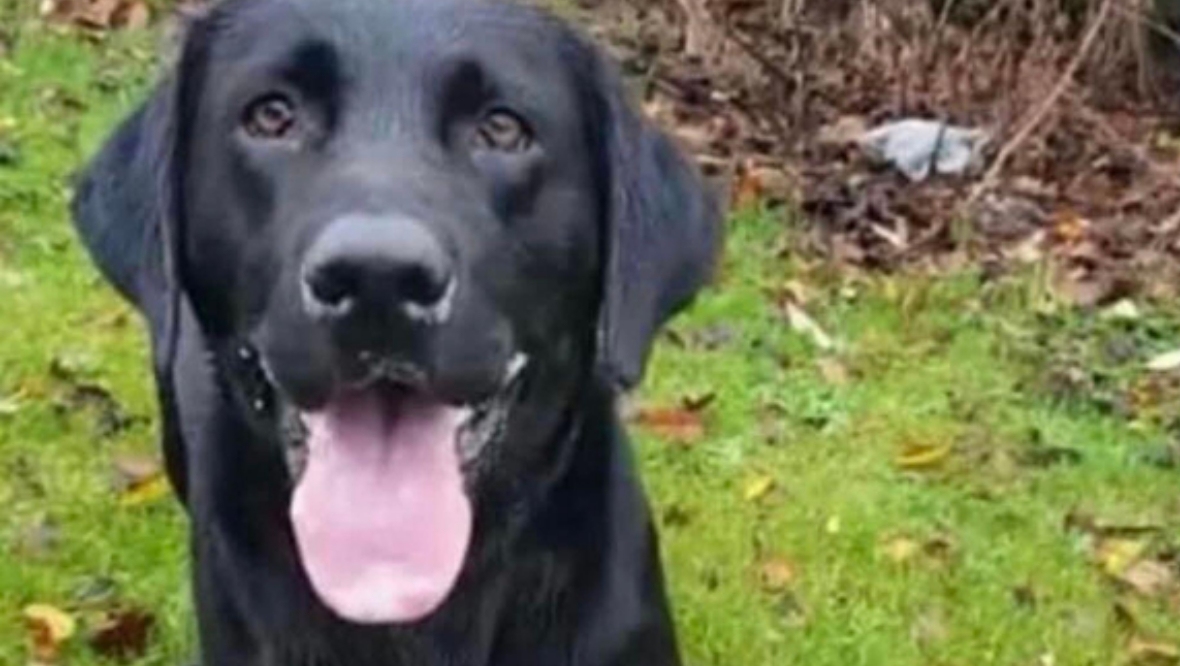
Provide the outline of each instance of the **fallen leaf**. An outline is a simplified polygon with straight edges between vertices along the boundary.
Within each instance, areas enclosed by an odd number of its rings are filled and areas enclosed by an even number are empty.
[[[791,302],[786,302],[783,308],[790,326],[797,332],[807,336],[821,349],[826,351],[834,348],[835,344],[832,338],[799,306]]]
[[[838,534],[841,530],[841,520],[839,516],[834,515],[829,517],[825,524],[825,531],[829,534]]]
[[[901,469],[914,471],[930,469],[941,465],[949,456],[953,447],[949,444],[941,444],[937,445],[917,443],[912,443],[905,446],[895,460],[895,464]]]
[[[29,649],[34,662],[40,664],[52,664],[57,662],[63,643],[72,637],[76,631],[76,621],[71,615],[51,605],[45,604],[34,604],[26,607],[23,612],[26,627]]]
[[[1132,638],[1128,645],[1127,654],[1129,663],[1133,666],[1174,666],[1180,663],[1180,648],[1173,644],[1144,638],[1136,636]]]
[[[912,560],[921,550],[920,544],[916,541],[910,538],[902,536],[890,538],[881,548],[882,554],[895,564],[904,564]]]
[[[1168,372],[1180,369],[1180,349],[1176,349],[1153,357],[1146,365],[1147,369],[1156,372]]]
[[[817,134],[817,141],[822,145],[841,146],[855,145],[868,130],[868,121],[862,116],[841,116],[834,122],[820,128]]]
[[[787,590],[794,582],[796,578],[796,568],[786,559],[780,556],[770,558],[759,563],[758,568],[758,576],[760,584],[763,590],[770,593],[778,593]]]
[[[116,23],[122,27],[134,30],[142,29],[148,26],[150,19],[150,12],[147,5],[143,2],[131,2],[121,6],[116,18]]]
[[[155,620],[153,615],[140,609],[130,608],[123,608],[104,614],[95,627],[88,641],[90,645],[98,654],[111,659],[126,661],[138,658],[146,652]]]
[[[738,165],[731,191],[731,200],[730,204],[732,209],[743,209],[757,205],[763,197],[764,193],[763,183],[758,173],[747,162]]]
[[[1057,242],[1068,245],[1077,243],[1084,239],[1091,225],[1088,220],[1071,210],[1058,211],[1054,216],[1051,227],[1053,239]]]
[[[112,460],[112,465],[115,476],[114,482],[117,491],[124,492],[132,488],[149,482],[162,474],[162,466],[160,462],[155,456],[138,454],[121,453],[114,456]]]
[[[11,416],[19,412],[23,405],[20,399],[14,395],[10,395],[6,396],[0,396],[0,416]]]
[[[776,483],[773,477],[765,475],[761,475],[751,479],[744,485],[743,495],[744,499],[749,502],[756,502],[765,498],[775,487]]]
[[[1102,311],[1101,316],[1107,319],[1119,321],[1134,321],[1141,318],[1142,314],[1138,306],[1131,299],[1125,298],[1119,300],[1115,303]]]
[[[1117,578],[1122,576],[1145,552],[1147,545],[1145,541],[1120,538],[1108,538],[1099,540],[1095,552],[1095,560],[1107,575]]]
[[[171,490],[167,479],[162,472],[158,472],[139,483],[129,486],[119,494],[118,502],[120,506],[131,507],[152,503],[168,495]]]
[[[1126,569],[1116,576],[1117,580],[1126,585],[1140,595],[1151,598],[1161,597],[1176,589],[1177,583],[1177,575],[1173,568],[1159,561],[1147,559],[1133,562]]]
[[[683,445],[691,445],[703,438],[705,431],[702,415],[699,411],[695,411],[681,407],[677,408],[665,407],[648,407],[638,409],[634,417],[635,423],[640,427],[671,443]]]

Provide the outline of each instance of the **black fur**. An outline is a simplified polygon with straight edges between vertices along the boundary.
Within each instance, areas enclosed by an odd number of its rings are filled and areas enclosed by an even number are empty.
[[[639,383],[656,332],[707,282],[719,241],[719,214],[695,173],[667,139],[634,112],[613,69],[574,30],[535,10],[478,0],[226,0],[190,26],[176,68],[118,129],[83,174],[73,207],[77,230],[102,274],[141,312],[150,331],[169,475],[191,518],[194,584],[203,664],[214,665],[667,666],[679,663],[651,518],[613,405],[616,392]],[[237,349],[253,349],[274,372],[278,400],[313,409],[353,370],[341,361],[340,343],[301,307],[297,270],[310,245],[332,221],[351,213],[424,220],[453,258],[461,286],[450,321],[424,337],[370,326],[364,332],[429,370],[431,391],[462,401],[486,385],[511,348],[532,359],[503,437],[486,453],[471,487],[477,529],[458,585],[439,611],[410,626],[361,626],[339,620],[317,600],[300,566],[287,513],[291,487],[274,412],[251,410],[250,372],[234,360]],[[259,145],[237,127],[245,100],[279,87],[297,98],[304,128],[291,145]],[[511,108],[531,126],[536,143],[523,157],[473,153],[461,139],[487,106]]]

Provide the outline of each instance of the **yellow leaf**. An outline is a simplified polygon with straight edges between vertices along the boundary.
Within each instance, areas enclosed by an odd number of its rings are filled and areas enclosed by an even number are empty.
[[[921,548],[918,542],[905,536],[892,538],[884,544],[881,550],[886,557],[896,564],[903,564],[911,560],[919,553]]]
[[[1113,577],[1121,576],[1124,572],[1142,556],[1147,546],[1146,542],[1128,539],[1111,538],[1102,540],[1097,547],[1096,558],[1105,573]]]
[[[906,445],[896,460],[897,466],[903,469],[910,470],[928,469],[940,465],[948,457],[953,447],[949,444],[938,445],[918,444]]]
[[[841,528],[841,520],[839,516],[832,515],[827,521],[825,525],[825,531],[829,534],[836,534],[840,532]]]
[[[142,505],[156,501],[169,494],[170,490],[169,484],[166,478],[161,472],[139,483],[134,484],[121,493],[118,501],[121,506],[128,507]]]
[[[23,612],[25,621],[30,651],[35,663],[50,664],[57,661],[62,644],[76,633],[76,621],[71,615],[53,606],[46,604],[33,604],[26,607]]]
[[[775,488],[775,481],[773,477],[767,476],[760,476],[752,479],[746,483],[743,494],[746,501],[753,502],[758,501],[766,497]]]

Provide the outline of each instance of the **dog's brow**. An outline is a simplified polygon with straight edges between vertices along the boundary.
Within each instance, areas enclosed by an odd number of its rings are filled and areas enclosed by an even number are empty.
[[[279,76],[307,94],[318,99],[331,99],[337,96],[342,76],[340,59],[336,49],[328,42],[320,40],[306,40],[296,45],[279,68]]]

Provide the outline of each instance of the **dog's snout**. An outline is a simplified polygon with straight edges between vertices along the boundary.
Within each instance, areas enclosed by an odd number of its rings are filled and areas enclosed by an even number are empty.
[[[310,248],[303,263],[302,277],[305,306],[309,313],[318,318],[339,321],[360,317],[405,316],[414,319],[440,315],[454,280],[452,262],[441,243],[424,225],[411,219],[362,216],[349,216],[335,221],[326,227]]]

